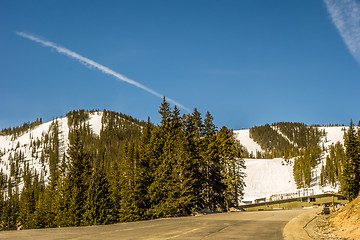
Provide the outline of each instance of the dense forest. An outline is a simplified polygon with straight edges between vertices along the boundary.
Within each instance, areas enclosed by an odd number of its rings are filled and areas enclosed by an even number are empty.
[[[232,131],[224,127],[218,129],[213,122],[213,118],[209,112],[202,118],[200,113],[195,109],[193,113],[181,116],[178,108],[171,109],[165,98],[159,110],[161,121],[158,125],[138,120],[126,115],[106,110],[102,114],[102,127],[100,136],[93,133],[89,124],[89,112],[81,110],[67,113],[70,143],[66,152],[60,137],[59,123],[56,119],[52,122],[50,131],[40,139],[32,139],[33,155],[43,160],[44,165],[49,164],[50,178],[44,181],[44,172],[33,172],[20,153],[13,157],[13,173],[8,177],[0,178],[0,185],[3,195],[0,199],[1,230],[58,227],[104,224],[177,216],[186,216],[205,208],[215,211],[228,209],[239,204],[244,188],[244,162],[241,158],[241,146],[235,141]],[[22,171],[17,171],[19,162],[25,165]],[[19,189],[20,179],[23,179],[24,188]]]
[[[256,158],[270,158],[283,157],[287,159],[298,155],[298,149],[283,136],[270,125],[268,124],[262,126],[256,126],[250,129],[249,134],[252,139],[259,144],[261,148],[266,152],[262,155],[258,153]]]

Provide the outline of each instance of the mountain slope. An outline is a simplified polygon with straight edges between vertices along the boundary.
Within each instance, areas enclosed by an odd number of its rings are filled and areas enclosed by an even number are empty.
[[[295,157],[293,157],[287,161],[283,158],[265,159],[245,159],[245,164],[248,168],[244,172],[248,175],[245,179],[246,186],[245,189],[244,201],[249,201],[259,198],[265,197],[269,198],[273,195],[277,194],[281,194],[285,197],[296,194],[304,194],[307,192],[316,194],[326,192],[339,192],[339,183],[333,185],[328,183],[322,186],[320,180],[321,180],[322,168],[326,166],[326,160],[330,153],[331,147],[338,143],[344,144],[344,134],[349,127],[315,127],[320,132],[324,132],[324,136],[320,138],[318,145],[319,146],[323,147],[320,157],[317,160],[317,164],[311,169],[310,186],[305,189],[298,189],[294,180],[294,174],[293,170]],[[236,139],[247,149],[249,153],[266,152],[266,150],[262,149],[249,135],[249,130],[239,130],[234,132]],[[286,136],[278,127],[276,130],[281,136]],[[291,143],[288,137],[284,138]]]
[[[247,176],[246,176],[245,180],[246,186],[244,190],[245,194],[244,197],[244,201],[252,201],[258,198],[270,197],[270,196],[278,194],[294,193],[298,191],[293,176],[293,169],[292,165],[285,164],[284,159],[278,158],[274,159],[245,159],[245,163],[246,167],[245,172]]]
[[[256,156],[256,153],[259,152],[264,152],[261,148],[259,144],[255,142],[251,137],[250,139],[249,130],[250,129],[245,129],[241,130],[238,130],[234,131],[234,135],[237,140],[244,146],[251,155]]]
[[[64,117],[37,126],[33,129],[30,129],[19,136],[15,137],[12,135],[0,135],[0,149],[2,153],[0,164],[0,171],[5,178],[8,178],[11,174],[13,177],[15,171],[15,182],[21,191],[23,185],[22,178],[22,174],[26,165],[29,165],[30,172],[41,175],[42,180],[47,184],[50,172],[48,162],[49,155],[48,150],[53,130],[52,128],[57,121],[59,146],[59,155],[61,158],[69,146],[69,133],[68,118]],[[93,134],[100,135],[102,112],[94,112],[89,114],[89,118],[88,122],[91,128]]]

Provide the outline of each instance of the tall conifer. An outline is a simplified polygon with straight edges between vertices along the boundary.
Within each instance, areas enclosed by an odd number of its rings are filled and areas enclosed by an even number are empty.
[[[224,125],[221,129],[218,134],[219,151],[221,160],[222,168],[221,175],[222,173],[222,182],[224,185],[223,193],[224,191],[224,201],[226,210],[229,210],[229,207],[238,206],[239,201],[242,196],[244,187],[244,180],[243,182],[244,174],[242,171],[245,167],[244,161],[241,158],[240,148],[237,144],[234,138],[232,130],[227,129]]]
[[[73,135],[72,141],[68,151],[69,159],[68,171],[64,182],[65,186],[65,194],[70,196],[67,200],[67,219],[66,224],[70,226],[77,226],[81,225],[82,217],[85,211],[84,206],[86,199],[86,192],[88,188],[92,169],[91,170],[90,160],[88,154],[84,150],[83,146],[80,140],[79,132],[75,131]]]
[[[360,172],[359,145],[359,141],[356,135],[354,124],[351,119],[350,127],[347,132],[345,143],[346,150],[345,153],[345,157],[343,173],[343,183],[342,190],[344,194],[350,201],[357,197],[360,189]]]
[[[138,176],[138,180],[135,189],[136,194],[135,195],[137,199],[136,203],[139,210],[139,215],[143,221],[149,217],[146,210],[150,208],[150,201],[149,197],[148,192],[150,186],[153,181],[153,177],[152,173],[153,171],[151,163],[151,158],[152,154],[150,142],[153,128],[152,124],[150,122],[150,118],[148,118],[148,121],[143,131],[139,146],[139,153]]]
[[[87,194],[85,204],[85,209],[83,217],[85,225],[93,225],[108,224],[113,222],[113,206],[110,195],[110,189],[109,182],[104,172],[103,167],[96,167],[92,173],[88,191]]]
[[[218,144],[217,139],[217,128],[213,122],[213,118],[208,111],[204,120],[204,136],[203,143],[204,141],[204,146],[202,154],[204,170],[203,169],[204,178],[204,196],[205,204],[208,208],[212,210],[216,210],[219,206],[223,199],[222,191],[224,187],[222,182],[221,169],[222,171],[220,160]]]

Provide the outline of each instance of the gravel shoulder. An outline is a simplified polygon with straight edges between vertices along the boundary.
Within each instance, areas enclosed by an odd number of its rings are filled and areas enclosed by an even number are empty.
[[[341,209],[338,209],[330,214],[321,214],[321,209],[317,209],[312,211],[304,213],[296,217],[290,221],[288,223],[284,228],[283,232],[283,236],[285,240],[308,240],[312,239],[321,240],[358,239],[360,239],[356,232],[347,233],[347,224],[338,221],[335,225],[334,222]]]

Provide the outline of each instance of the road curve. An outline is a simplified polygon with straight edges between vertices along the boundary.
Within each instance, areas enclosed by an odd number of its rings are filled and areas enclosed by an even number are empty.
[[[0,239],[12,239],[43,240],[54,239],[58,240],[63,239],[91,240],[122,239],[218,239],[283,239],[282,231],[287,222],[308,210],[297,210],[262,211],[258,212],[237,212],[214,214],[192,217],[171,218],[109,225],[101,226],[94,226],[71,228],[42,229],[0,232]]]

